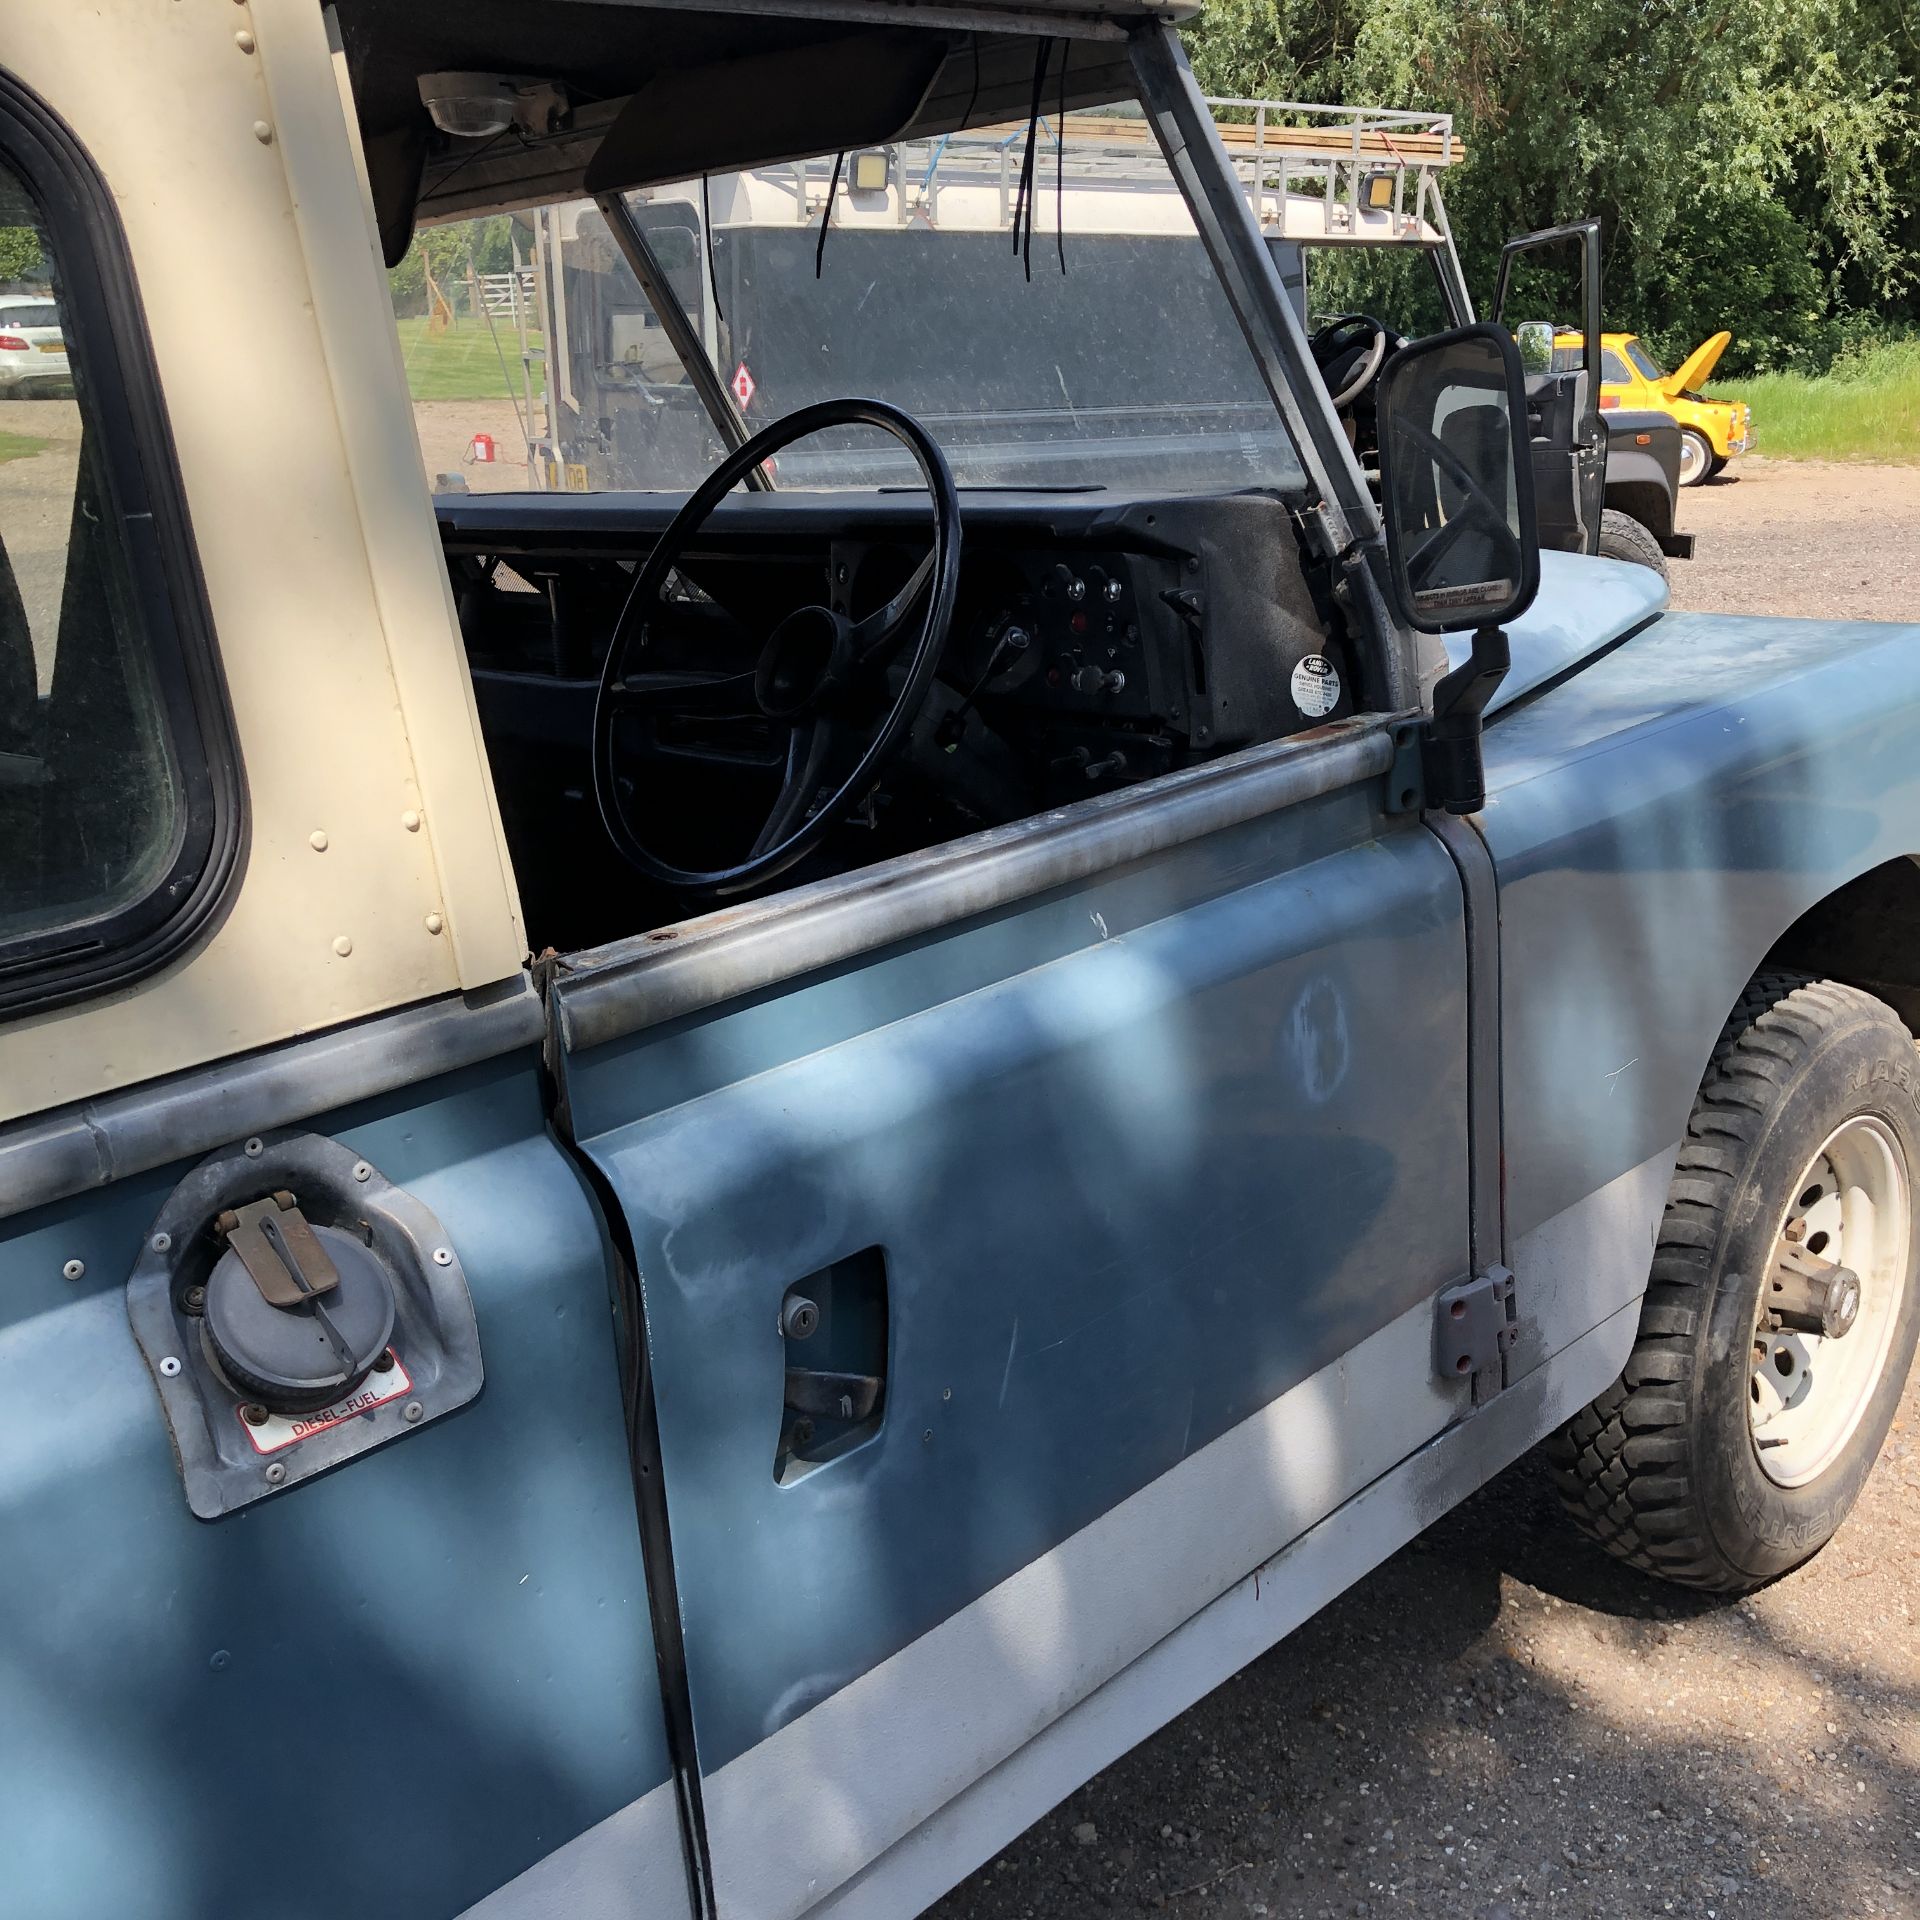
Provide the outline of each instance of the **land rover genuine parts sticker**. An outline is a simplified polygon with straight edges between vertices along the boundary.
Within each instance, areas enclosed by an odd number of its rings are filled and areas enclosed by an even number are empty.
[[[1296,664],[1291,677],[1291,696],[1303,715],[1313,719],[1323,718],[1335,708],[1341,695],[1341,684],[1337,670],[1331,660],[1320,654],[1307,654]]]

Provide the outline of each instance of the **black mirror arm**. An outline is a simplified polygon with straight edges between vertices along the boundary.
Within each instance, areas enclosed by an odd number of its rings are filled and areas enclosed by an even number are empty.
[[[1435,686],[1432,716],[1426,726],[1422,742],[1422,768],[1428,803],[1458,816],[1477,812],[1486,804],[1482,736],[1485,709],[1511,664],[1509,642],[1504,628],[1487,625],[1474,631],[1469,658],[1444,676]]]

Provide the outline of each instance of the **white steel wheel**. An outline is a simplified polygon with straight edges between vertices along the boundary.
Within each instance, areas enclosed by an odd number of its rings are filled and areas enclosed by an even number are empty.
[[[1674,1582],[1721,1593],[1751,1590],[1810,1559],[1840,1527],[1862,1489],[1893,1419],[1920,1336],[1920,1236],[1913,1230],[1914,1169],[1920,1168],[1920,1062],[1913,1035],[1885,1002],[1842,983],[1770,972],[1753,980],[1727,1020],[1698,1093],[1676,1162],[1635,1343],[1620,1378],[1547,1444],[1559,1491],[1579,1523],[1619,1558]]]
[[[1710,475],[1714,457],[1711,444],[1703,434],[1692,428],[1682,428],[1680,434],[1680,461],[1678,484],[1684,488],[1702,484]]]
[[[1906,1292],[1912,1249],[1911,1185],[1903,1149],[1884,1121],[1856,1116],[1836,1129],[1803,1171],[1775,1239],[1775,1273],[1799,1273],[1830,1291],[1850,1274],[1857,1280],[1857,1301],[1838,1336],[1786,1323],[1773,1310],[1769,1285],[1760,1289],[1755,1333],[1750,1416],[1759,1466],[1771,1482],[1788,1489],[1806,1485],[1829,1468],[1855,1433],[1883,1374]]]

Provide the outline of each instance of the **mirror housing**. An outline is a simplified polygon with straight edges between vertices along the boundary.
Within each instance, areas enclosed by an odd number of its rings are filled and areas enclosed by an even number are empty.
[[[1379,376],[1377,395],[1382,508],[1395,609],[1410,627],[1430,633],[1494,627],[1525,612],[1538,590],[1539,564],[1523,371],[1516,343],[1500,327],[1482,323],[1418,340],[1391,357]]]

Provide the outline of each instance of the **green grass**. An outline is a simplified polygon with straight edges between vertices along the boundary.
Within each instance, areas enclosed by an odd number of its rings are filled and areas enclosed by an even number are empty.
[[[43,450],[50,442],[40,437],[0,430],[0,463],[31,456]]]
[[[463,320],[443,332],[431,331],[424,316],[396,320],[411,396],[415,400],[498,398],[525,399],[518,332],[507,319],[497,318],[492,332],[485,323]],[[532,370],[536,404],[543,390],[543,360],[536,357]],[[538,333],[529,333],[529,344],[538,352],[543,343]]]
[[[1827,375],[1768,374],[1711,388],[1711,397],[1744,399],[1752,408],[1755,451],[1768,457],[1920,464],[1920,340],[1879,345],[1838,361]]]

